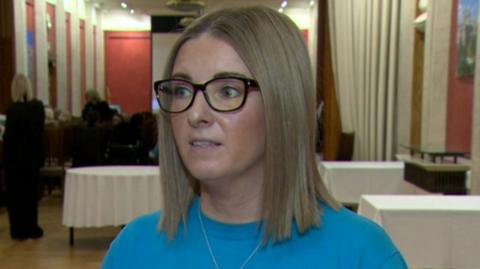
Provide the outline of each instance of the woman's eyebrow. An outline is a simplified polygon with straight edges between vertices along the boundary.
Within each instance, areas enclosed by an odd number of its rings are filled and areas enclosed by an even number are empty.
[[[191,81],[191,76],[187,75],[189,74],[178,72],[180,73],[174,73],[172,76],[172,78],[183,79]]]
[[[247,78],[249,77],[242,73],[227,71],[229,72],[225,71],[227,72],[221,72],[217,73],[212,77],[215,78],[219,78],[232,76],[234,77]]]
[[[224,71],[226,72],[221,72],[214,74],[212,78],[210,79],[214,79],[227,77],[231,77],[250,78],[244,74],[238,72],[230,71]],[[174,73],[171,77],[171,78],[178,79],[182,79],[190,81],[192,81],[192,77],[186,73],[178,72],[179,73]]]

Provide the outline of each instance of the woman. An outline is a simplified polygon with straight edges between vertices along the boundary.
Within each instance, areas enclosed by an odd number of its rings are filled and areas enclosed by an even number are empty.
[[[300,31],[286,16],[264,7],[250,7],[217,11],[202,18],[185,30],[173,49],[166,67],[165,79],[154,84],[160,106],[164,112],[159,121],[160,167],[165,205],[162,212],[141,217],[125,227],[112,244],[103,264],[103,268],[352,268],[407,268],[402,257],[383,230],[375,224],[344,209],[328,194],[317,171],[315,159],[315,94],[308,55]]]
[[[89,126],[93,126],[98,123],[111,123],[114,115],[114,113],[110,108],[107,102],[102,100],[101,99],[97,91],[93,89],[91,89],[85,92],[85,99],[86,103],[82,111],[82,118]]]
[[[7,197],[7,203],[10,225],[10,234],[13,239],[23,240],[30,238],[36,239],[43,236],[43,231],[38,224],[38,209],[39,169],[44,163],[43,133],[45,114],[42,102],[38,100],[32,99],[31,87],[28,78],[22,74],[17,74],[12,81],[11,90],[13,104],[7,109],[7,115],[4,138],[4,153]]]

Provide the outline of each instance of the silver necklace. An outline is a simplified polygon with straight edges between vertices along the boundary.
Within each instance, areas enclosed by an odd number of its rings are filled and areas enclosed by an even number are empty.
[[[220,269],[220,267],[218,263],[214,254],[211,246],[206,232],[201,214],[200,204],[199,203],[197,213],[201,228],[205,241],[211,257],[216,269]],[[239,268],[239,269],[243,269],[258,251],[261,245],[261,239],[260,241],[250,254],[245,260]]]

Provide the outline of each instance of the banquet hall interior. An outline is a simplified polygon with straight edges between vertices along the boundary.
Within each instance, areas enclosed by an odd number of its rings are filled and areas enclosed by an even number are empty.
[[[316,146],[318,170],[325,185],[334,198],[352,211],[371,219],[384,228],[403,254],[410,268],[480,268],[480,102],[480,70],[475,63],[480,57],[478,30],[478,0],[242,0],[1,0],[0,5],[0,268],[99,268],[110,243],[126,223],[136,217],[163,208],[158,167],[157,121],[160,111],[153,89],[153,82],[162,79],[168,54],[183,30],[199,16],[222,8],[236,6],[265,5],[289,16],[301,31],[311,60],[317,96],[317,139]],[[15,74],[24,74],[31,83],[33,98],[42,101],[44,108],[43,135],[44,161],[39,170],[38,205],[38,222],[45,234],[37,239],[15,240],[10,237],[3,141],[8,108],[15,103],[10,92]]]

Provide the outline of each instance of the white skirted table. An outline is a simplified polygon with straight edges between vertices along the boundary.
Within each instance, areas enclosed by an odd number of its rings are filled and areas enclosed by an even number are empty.
[[[370,194],[412,194],[417,192],[419,189],[403,180],[404,166],[404,162],[384,162],[362,161],[325,161],[318,163],[318,169],[328,190],[340,202],[346,204],[359,204],[361,195]]]
[[[433,195],[364,195],[360,203],[358,214],[368,217],[384,228],[404,256],[410,268],[448,268],[467,269],[480,268],[480,196],[455,196]]]
[[[123,225],[138,216],[161,209],[162,208],[161,189],[158,166],[99,166],[95,167],[87,167],[68,169],[66,174],[64,194],[63,211],[63,225],[70,227],[70,244],[73,245],[73,228],[112,226]]]

